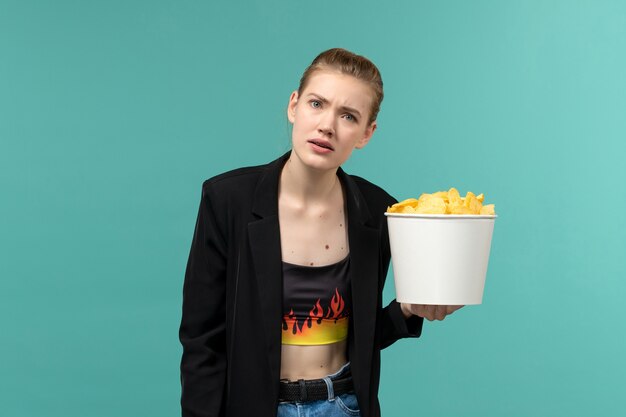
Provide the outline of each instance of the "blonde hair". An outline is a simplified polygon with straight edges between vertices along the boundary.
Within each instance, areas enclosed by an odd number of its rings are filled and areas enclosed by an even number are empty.
[[[353,53],[347,50],[340,48],[334,48],[325,51],[319,54],[306,69],[301,77],[298,89],[298,94],[301,95],[311,77],[316,71],[323,70],[334,70],[346,75],[352,76],[366,83],[372,88],[373,96],[370,115],[368,124],[375,121],[381,105],[384,95],[382,77],[377,67],[368,58]]]

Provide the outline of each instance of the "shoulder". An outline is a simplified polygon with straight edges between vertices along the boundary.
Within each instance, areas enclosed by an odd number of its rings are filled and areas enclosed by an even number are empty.
[[[248,209],[251,203],[249,200],[253,193],[259,177],[263,171],[262,166],[257,166],[253,167],[245,167],[236,169],[222,173],[207,179],[202,184],[201,201],[208,208],[223,222],[228,218],[228,212],[232,213],[234,208],[238,211]]]
[[[381,187],[361,177],[354,175],[348,175],[349,182],[348,191],[351,195],[347,197],[352,203],[352,215],[356,215],[366,222],[375,227],[386,227],[386,219],[384,215],[388,207],[396,203],[398,201]]]
[[[221,209],[226,210],[232,209],[242,213],[250,210],[255,199],[272,199],[277,193],[278,184],[277,183],[281,168],[289,154],[285,154],[279,158],[266,164],[239,168],[222,173],[203,181],[202,192],[203,198],[212,202],[217,210]]]
[[[268,163],[259,165],[242,167],[219,174],[204,181],[203,185],[203,189],[228,189],[237,186],[245,186],[250,184],[255,185],[263,176],[270,175],[276,175],[280,173],[281,168],[289,156],[290,152],[287,153]]]
[[[274,177],[280,173],[280,169],[289,155],[288,153],[268,163],[260,165],[242,167],[225,172],[208,179],[204,181],[203,186],[204,191],[216,190],[221,192],[242,193],[250,188],[254,188],[262,178],[267,176]]]
[[[354,182],[357,186],[359,190],[368,203],[380,204],[389,206],[397,202],[397,200],[381,187],[361,177],[354,175],[348,175]]]
[[[263,165],[244,167],[225,172],[205,180],[202,187],[204,192],[210,192],[214,191],[221,192],[227,192],[235,190],[239,187],[245,187],[248,185],[254,185],[267,168],[267,164]]]

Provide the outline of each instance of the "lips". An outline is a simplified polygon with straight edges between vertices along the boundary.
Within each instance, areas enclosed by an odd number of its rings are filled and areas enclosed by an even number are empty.
[[[322,148],[327,149],[333,151],[334,149],[330,143],[328,141],[320,139],[312,139],[307,142],[310,143]]]

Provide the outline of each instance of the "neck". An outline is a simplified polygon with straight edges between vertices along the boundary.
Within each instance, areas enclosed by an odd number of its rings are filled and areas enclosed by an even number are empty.
[[[313,202],[317,201],[322,202],[328,199],[339,184],[339,180],[337,176],[337,169],[327,170],[317,170],[306,166],[293,156],[293,151],[292,155],[286,163],[282,171],[280,181],[280,190],[281,194],[286,195],[304,202]]]

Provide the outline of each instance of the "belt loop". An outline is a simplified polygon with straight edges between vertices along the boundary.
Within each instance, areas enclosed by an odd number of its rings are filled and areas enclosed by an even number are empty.
[[[332,402],[333,401],[335,400],[333,385],[333,383],[329,377],[324,377],[323,380],[326,384],[328,393],[328,401]]]
[[[304,379],[299,379],[298,381],[300,389],[300,399],[302,402],[306,402],[308,397],[307,395],[306,384]]]

